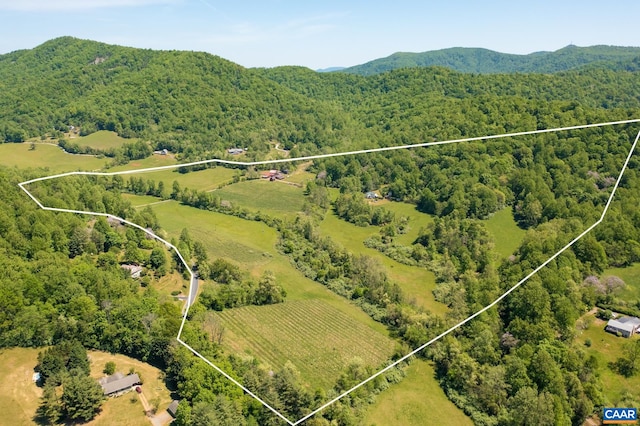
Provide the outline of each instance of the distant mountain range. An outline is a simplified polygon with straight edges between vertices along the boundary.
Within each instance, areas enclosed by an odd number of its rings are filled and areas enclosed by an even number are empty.
[[[507,54],[480,48],[463,48],[459,47],[418,53],[397,52],[387,57],[378,59],[359,65],[338,70],[342,72],[366,76],[378,74],[400,68],[407,68],[439,66],[466,73],[492,74],[503,73],[553,73],[592,65],[596,65],[614,69],[623,69],[629,67],[629,62],[634,59],[640,58],[640,47],[597,46],[583,47],[571,45],[553,52],[537,52],[525,55]]]

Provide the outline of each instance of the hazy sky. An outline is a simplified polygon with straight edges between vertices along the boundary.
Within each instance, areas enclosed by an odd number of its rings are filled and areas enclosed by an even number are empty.
[[[248,67],[270,67],[280,65],[302,65],[313,69],[360,64],[398,51],[419,52],[450,47],[483,47],[507,53],[529,53],[542,50],[556,50],[569,44],[584,46],[599,44],[640,46],[638,27],[640,16],[640,0],[607,1],[597,0],[475,1],[434,1],[376,0],[362,1],[262,0],[258,1],[210,0],[0,0],[0,53],[34,47],[52,38],[64,35],[135,47],[207,51]]]

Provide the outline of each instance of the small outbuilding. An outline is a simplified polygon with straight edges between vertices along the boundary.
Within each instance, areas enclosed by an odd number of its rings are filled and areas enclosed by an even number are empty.
[[[168,405],[167,411],[172,417],[176,418],[176,415],[179,404],[179,400],[173,400],[169,406]]]
[[[637,333],[640,328],[640,319],[636,317],[624,317],[622,318],[609,320],[605,328],[606,331],[616,334],[620,333],[624,337],[628,338]]]

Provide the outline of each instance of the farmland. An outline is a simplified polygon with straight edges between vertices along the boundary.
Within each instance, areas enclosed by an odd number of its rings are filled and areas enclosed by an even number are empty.
[[[266,306],[251,306],[226,310],[212,315],[219,319],[226,329],[223,345],[233,352],[242,352],[256,356],[274,370],[282,368],[287,361],[291,361],[311,385],[324,387],[333,383],[339,374],[351,361],[359,360],[368,365],[377,366],[387,360],[392,353],[394,346],[393,340],[365,326],[327,303],[317,300],[299,300]]]
[[[76,155],[65,153],[60,147],[50,144],[34,144],[35,149],[31,150],[31,144],[27,143],[20,144],[0,144],[0,164],[11,167],[26,168],[44,168],[48,169],[50,173],[57,173],[80,170],[87,171],[97,170],[103,168],[108,161],[107,159],[100,159],[94,156]]]
[[[103,130],[101,130],[86,136],[68,139],[69,141],[80,146],[86,146],[101,150],[107,150],[117,148],[128,142],[134,142],[138,139],[126,139],[121,137],[114,132]]]
[[[462,413],[447,397],[436,381],[433,366],[427,361],[416,359],[411,364],[406,371],[407,376],[398,384],[393,385],[378,396],[375,403],[367,409],[364,424],[369,425],[395,425],[418,426],[429,424],[434,424],[447,426],[472,425],[471,420]]]
[[[289,213],[295,213],[301,210],[304,202],[303,190],[297,187],[280,182],[272,182],[265,180],[251,180],[227,186],[215,193],[222,199],[230,201],[232,204],[248,208],[252,210],[261,211],[273,215],[279,215]]]
[[[153,180],[157,182],[162,181],[167,189],[171,190],[174,181],[177,181],[181,187],[204,191],[211,191],[216,189],[221,185],[231,182],[236,174],[241,173],[236,170],[220,166],[198,171],[186,173],[180,173],[175,169],[128,175]],[[165,162],[169,165],[172,161],[170,157],[156,155],[150,158],[155,158],[159,165],[165,165],[159,163]],[[144,165],[140,167],[156,167],[151,165]]]
[[[250,221],[231,216],[213,212],[200,210],[171,201],[151,206],[162,226],[170,238],[179,236],[182,229],[186,227],[194,239],[201,241],[205,246],[210,259],[222,257],[236,264],[256,277],[260,276],[265,270],[270,270],[275,274],[278,284],[287,291],[287,300],[319,300],[332,306],[338,310],[375,331],[386,334],[386,328],[381,324],[374,321],[359,308],[317,283],[307,278],[292,266],[288,258],[278,252],[275,246],[278,237],[276,231],[260,222]]]

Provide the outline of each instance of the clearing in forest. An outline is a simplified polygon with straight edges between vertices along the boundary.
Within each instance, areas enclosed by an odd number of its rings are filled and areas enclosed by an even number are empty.
[[[104,151],[121,147],[125,143],[130,143],[135,142],[139,139],[134,138],[128,139],[121,137],[115,132],[105,130],[101,130],[88,135],[87,136],[70,139],[69,141],[80,146],[86,146]]]

